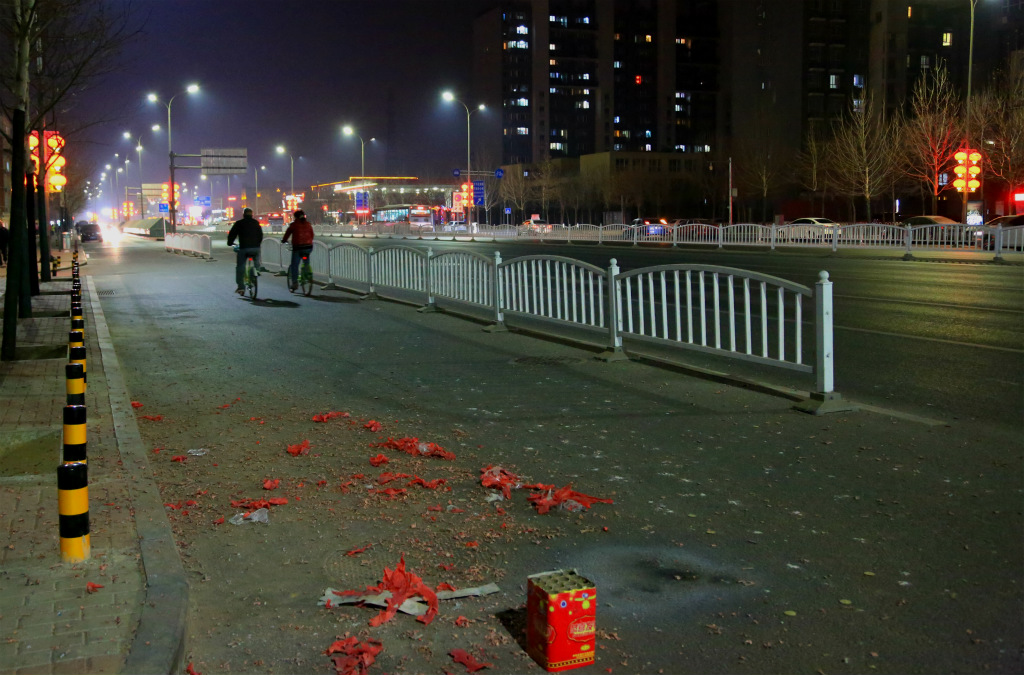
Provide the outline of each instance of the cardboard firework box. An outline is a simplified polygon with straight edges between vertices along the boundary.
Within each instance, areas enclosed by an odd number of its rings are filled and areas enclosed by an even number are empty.
[[[593,664],[594,659],[596,620],[596,587],[593,583],[573,570],[558,570],[528,576],[527,594],[527,651],[538,664],[550,672],[555,672]]]

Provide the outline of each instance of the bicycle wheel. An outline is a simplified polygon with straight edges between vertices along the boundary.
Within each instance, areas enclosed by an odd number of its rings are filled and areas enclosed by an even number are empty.
[[[306,296],[310,296],[313,288],[313,277],[311,267],[308,261],[304,259],[300,274],[300,280],[302,293]]]
[[[258,276],[254,265],[251,258],[247,266],[246,281],[247,279],[247,288],[250,298],[254,300],[257,298],[258,288]]]

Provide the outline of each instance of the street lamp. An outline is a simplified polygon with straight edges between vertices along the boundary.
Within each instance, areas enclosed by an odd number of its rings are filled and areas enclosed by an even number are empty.
[[[291,165],[291,196],[293,201],[293,205],[297,205],[297,202],[295,198],[294,183],[294,157],[288,152],[284,146],[277,146],[276,151],[279,154],[286,154],[289,156]]]
[[[468,181],[472,182],[471,159],[471,154],[470,150],[471,146],[470,126],[471,116],[473,112],[481,111],[485,109],[485,105],[481,103],[478,107],[472,110],[462,101],[458,99],[449,91],[442,92],[442,97],[445,101],[452,102],[452,101],[460,103],[466,111],[467,149],[467,157],[466,168]],[[467,230],[470,225],[468,217],[467,219]],[[475,212],[475,204],[474,206],[474,214]]]
[[[183,93],[193,94],[199,90],[198,84],[192,84],[187,87],[185,91],[174,95],[165,103],[152,93],[148,94],[148,100],[152,102],[158,102],[164,105],[167,109],[167,130],[169,162],[169,184],[168,188],[169,214],[173,232],[176,224],[176,206],[174,194],[174,154],[172,149],[171,122],[171,108],[174,98]],[[164,226],[164,235],[166,238],[166,220]]]
[[[966,118],[967,130],[964,148],[970,154],[971,141],[970,137],[971,115],[971,97],[972,83],[975,10],[978,0],[967,0],[970,4],[970,24],[967,79],[966,102]],[[970,187],[966,184],[963,190],[963,197],[961,217],[961,223],[967,223],[968,202],[970,191]],[[982,206],[982,218],[984,218],[984,206]]]
[[[260,212],[259,207],[258,172],[261,170],[265,171],[267,167],[263,166],[255,167],[254,168],[255,185],[254,198],[254,203],[255,207],[254,211],[258,217]]]
[[[350,125],[346,125],[342,130],[346,136],[355,135],[360,140],[361,146],[361,170],[360,177],[365,179],[365,142],[361,136],[357,133],[354,130]],[[371,137],[369,142],[374,142],[376,138]]]

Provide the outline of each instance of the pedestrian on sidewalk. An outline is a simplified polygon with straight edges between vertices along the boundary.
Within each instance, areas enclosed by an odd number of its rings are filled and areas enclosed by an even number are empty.
[[[4,225],[2,221],[0,221],[0,267],[7,265],[8,255],[9,235],[9,231]]]
[[[243,213],[243,218],[235,222],[229,230],[227,241],[228,246],[233,246],[236,238],[239,242],[236,257],[236,269],[235,273],[236,285],[236,293],[241,295],[245,293],[244,284],[245,263],[249,257],[253,258],[258,269],[260,265],[260,247],[263,237],[263,232],[259,222],[253,218],[253,212],[251,208],[244,208]]]

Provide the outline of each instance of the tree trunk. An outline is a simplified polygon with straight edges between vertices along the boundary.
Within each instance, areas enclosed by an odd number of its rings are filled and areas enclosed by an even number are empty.
[[[12,112],[12,138],[20,140],[21,146],[16,144],[12,151],[11,169],[12,183],[7,285],[4,302],[2,346],[0,349],[0,359],[13,361],[16,357],[17,333],[17,321],[20,309],[21,288],[24,268],[26,229],[24,207],[24,183],[18,176],[24,176],[25,162],[24,146],[26,114],[24,110],[16,108]]]
[[[37,249],[37,229],[38,225],[36,215],[37,198],[35,188],[36,174],[26,174],[26,192],[25,196],[27,233],[27,263],[28,285],[30,296],[40,295],[38,262],[41,254]]]

